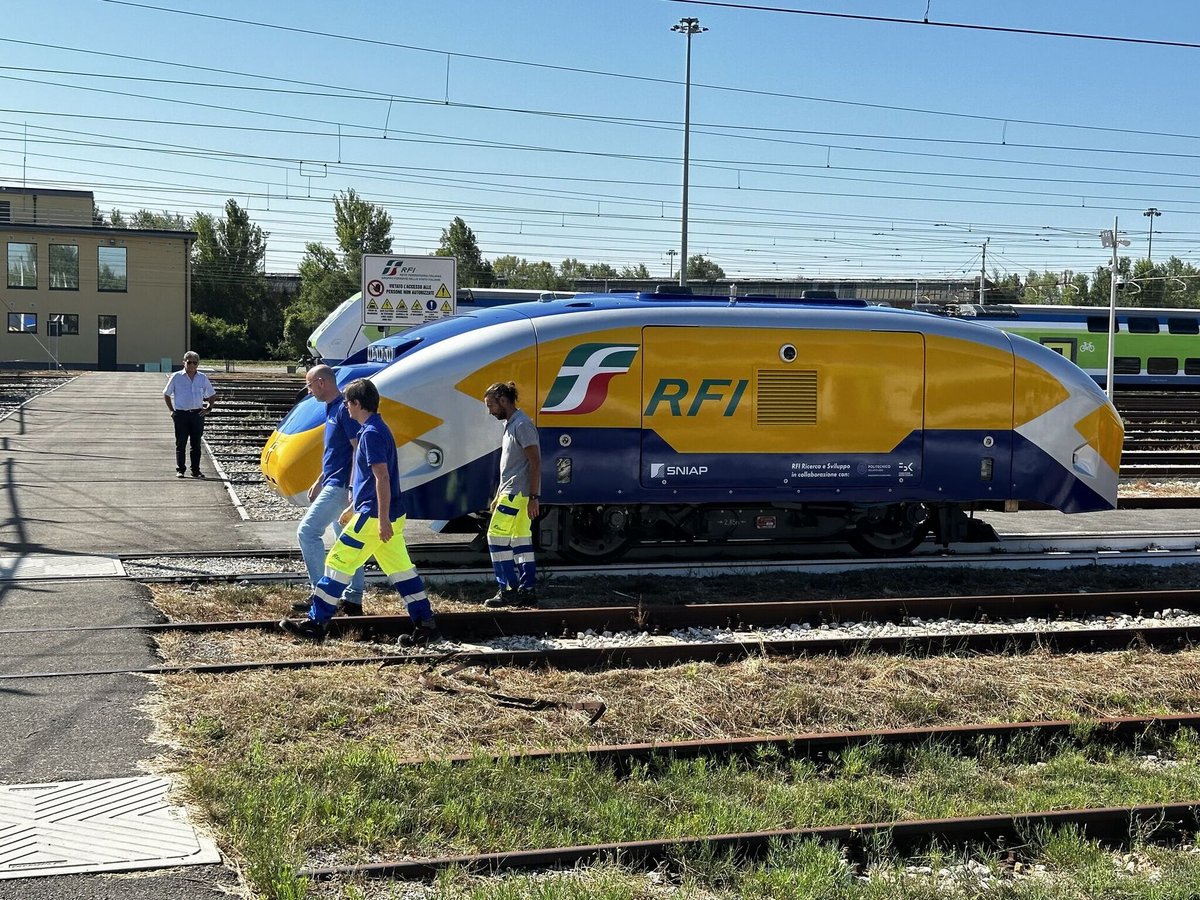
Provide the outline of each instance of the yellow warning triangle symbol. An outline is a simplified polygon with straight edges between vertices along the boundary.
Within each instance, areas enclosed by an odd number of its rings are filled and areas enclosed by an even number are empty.
[[[382,306],[383,310],[392,310],[392,305],[389,300],[384,299]]]
[[[444,302],[440,307],[440,311],[444,313],[451,313],[451,306],[448,302]]]
[[[377,311],[377,305],[374,299],[371,299],[368,304],[368,310],[373,311]]]
[[[449,299],[451,295],[447,288],[446,284],[442,283],[440,287],[435,294],[436,299]]]
[[[414,300],[411,305],[411,310],[415,312],[420,312],[422,308],[421,302]]]

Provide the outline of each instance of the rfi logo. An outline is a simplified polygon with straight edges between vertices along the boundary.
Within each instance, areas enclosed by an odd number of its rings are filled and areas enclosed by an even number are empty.
[[[639,345],[591,343],[577,346],[568,353],[550,389],[541,413],[546,414],[584,414],[593,412],[603,404],[607,396],[608,384],[613,378],[628,371],[636,356]]]
[[[404,259],[388,259],[384,265],[381,274],[384,277],[395,277],[404,274],[414,273],[416,270],[416,266],[403,266]]]

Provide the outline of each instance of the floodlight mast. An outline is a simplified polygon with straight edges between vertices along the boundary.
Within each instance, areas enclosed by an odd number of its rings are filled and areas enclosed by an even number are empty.
[[[687,272],[688,258],[687,244],[688,232],[688,203],[690,120],[691,46],[692,35],[708,31],[706,27],[700,26],[698,18],[684,17],[669,30],[686,35],[684,127],[681,226],[681,246],[680,250],[681,266],[679,277],[679,286],[687,286],[688,280]]]
[[[1105,391],[1111,401],[1113,393],[1116,323],[1117,273],[1118,260],[1117,253],[1119,245],[1129,246],[1131,241],[1119,239],[1118,219],[1114,216],[1114,226],[1111,231],[1105,230],[1100,232],[1100,236],[1103,246],[1112,248],[1112,254],[1110,288],[1110,300]]]

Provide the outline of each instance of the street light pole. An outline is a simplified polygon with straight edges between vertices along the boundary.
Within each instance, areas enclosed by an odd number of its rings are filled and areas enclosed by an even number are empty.
[[[1161,212],[1157,208],[1151,207],[1143,212],[1143,216],[1149,217],[1149,233],[1147,261],[1152,261],[1153,222],[1155,218],[1161,216]]]
[[[686,35],[685,91],[682,197],[681,224],[681,264],[679,283],[681,287],[687,287],[688,196],[689,151],[690,129],[690,82],[691,60],[691,35],[705,32],[707,28],[700,26],[698,18],[684,17],[670,29]]]
[[[668,249],[666,252],[669,258],[669,278],[674,278],[674,269],[673,264],[674,256],[680,251],[673,249]]]
[[[1103,247],[1112,247],[1112,258],[1110,274],[1110,298],[1105,392],[1111,401],[1113,393],[1116,327],[1116,307],[1118,280],[1118,250],[1120,246],[1128,246],[1130,241],[1119,238],[1118,218],[1114,216],[1114,227],[1111,232],[1104,230],[1100,234]]]

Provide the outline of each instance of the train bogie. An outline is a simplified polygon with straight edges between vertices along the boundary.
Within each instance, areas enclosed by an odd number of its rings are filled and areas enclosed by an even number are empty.
[[[413,518],[451,520],[485,509],[494,489],[500,426],[488,416],[480,398],[491,382],[514,380],[541,436],[543,518],[538,531],[543,543],[577,557],[610,558],[635,541],[850,538],[865,553],[906,553],[932,529],[943,541],[970,535],[963,509],[1015,500],[1038,501],[1071,513],[1114,507],[1122,430],[1116,412],[1092,380],[1053,351],[995,331],[952,320],[859,305],[686,300],[648,295],[591,295],[568,301],[496,309],[410,331],[371,377],[391,404],[381,410],[397,436],[408,507]],[[286,421],[264,453],[264,472],[288,495],[302,479],[288,476],[312,450]]]

